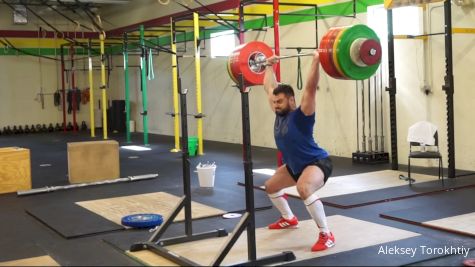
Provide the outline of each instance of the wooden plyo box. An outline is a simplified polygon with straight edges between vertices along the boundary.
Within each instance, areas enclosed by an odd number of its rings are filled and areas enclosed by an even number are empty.
[[[113,140],[107,140],[103,141],[96,141],[74,142],[67,143],[68,157],[68,163],[69,183],[79,183],[92,182],[120,178],[119,147],[118,142]]]
[[[5,147],[0,149],[0,193],[5,193],[14,192],[22,190],[27,190],[31,189],[31,172],[30,151],[29,149],[14,147]]]

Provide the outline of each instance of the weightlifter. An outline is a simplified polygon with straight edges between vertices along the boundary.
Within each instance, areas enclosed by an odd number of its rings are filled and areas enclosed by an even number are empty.
[[[312,218],[316,223],[320,232],[316,242],[311,248],[312,252],[325,250],[335,245],[335,239],[327,224],[323,205],[317,194],[319,188],[323,187],[332,172],[332,163],[327,152],[316,143],[313,137],[313,128],[315,123],[316,93],[319,77],[319,67],[320,63],[319,54],[315,51],[300,105],[296,104],[293,88],[289,85],[277,83],[273,66],[279,61],[276,56],[269,57],[266,61],[266,67],[264,77],[264,88],[268,96],[271,108],[275,113],[274,135],[277,148],[282,151],[284,164],[277,169],[275,173],[265,184],[266,191],[271,201],[281,214],[281,218],[267,227],[271,229],[281,229],[294,228],[298,226],[298,219],[292,212],[283,190],[285,188],[296,185],[299,194]]]

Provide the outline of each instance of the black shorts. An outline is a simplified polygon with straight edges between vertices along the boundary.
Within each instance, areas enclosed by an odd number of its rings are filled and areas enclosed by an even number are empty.
[[[322,171],[324,175],[324,183],[326,183],[332,172],[333,166],[330,157],[328,157],[316,161],[306,166],[314,165],[320,168]],[[287,170],[291,176],[297,182],[302,173],[294,174],[288,166],[287,164],[286,166]]]

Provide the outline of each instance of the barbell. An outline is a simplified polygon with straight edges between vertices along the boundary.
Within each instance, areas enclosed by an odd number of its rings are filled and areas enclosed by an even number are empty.
[[[325,72],[330,76],[337,79],[356,80],[363,80],[372,76],[378,68],[381,60],[381,47],[379,39],[375,32],[367,26],[362,24],[356,24],[356,25],[340,27],[333,27],[324,35],[317,50],[319,54],[321,65]],[[235,83],[239,84],[239,77],[242,76],[245,86],[262,85],[265,71],[266,59],[273,55],[273,51],[268,45],[263,42],[257,41],[252,41],[236,47],[228,58],[227,66],[228,72],[231,78]],[[290,58],[305,56],[313,56],[314,52],[310,53],[301,53],[290,55],[278,56],[279,60]]]

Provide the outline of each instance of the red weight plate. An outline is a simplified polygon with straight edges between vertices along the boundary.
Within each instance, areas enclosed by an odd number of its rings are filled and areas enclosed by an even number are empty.
[[[331,47],[332,54],[331,52],[331,57],[330,59],[337,73],[339,73],[333,78],[342,79],[348,79],[341,70],[338,64],[338,61],[336,61],[337,56],[337,52],[335,44],[338,40],[338,39],[342,32],[346,30],[346,27],[338,27],[338,31],[336,31],[332,34],[332,38],[330,43],[329,44],[330,48]]]
[[[265,71],[265,69],[263,68],[256,70],[251,69],[249,62],[258,55],[262,55],[267,58],[273,55],[272,49],[266,44],[262,42],[256,41],[251,41],[251,42],[238,46],[233,52],[229,58],[230,69],[232,74],[237,80],[240,74],[242,74],[244,81],[244,86],[262,85]]]
[[[230,76],[233,80],[234,82],[238,83],[238,79],[239,75],[241,72],[239,68],[239,56],[241,49],[247,44],[243,44],[236,47],[228,58],[228,67]]]
[[[227,58],[229,59],[228,60],[226,64],[227,70],[230,77],[237,85],[238,82],[236,77],[234,77],[234,73],[232,72],[231,65],[231,59],[230,61],[231,56]]]
[[[332,28],[324,35],[320,43],[320,50],[319,54],[320,60],[322,67],[326,73],[332,77],[337,78],[341,77],[340,76],[340,75],[336,69],[335,65],[334,67],[332,56],[333,58],[333,43],[334,33],[339,30],[335,28]]]
[[[344,26],[346,27],[340,27],[340,30],[335,36],[333,44],[333,55],[332,60],[333,58],[333,63],[338,72],[341,76],[342,77],[338,79],[351,79],[349,77],[345,75],[340,66],[339,61],[339,56],[341,52],[338,50],[338,46],[340,38],[341,38],[342,34],[350,28],[349,26]]]
[[[382,53],[381,47],[379,42],[373,39],[369,39],[365,41],[364,41],[360,48],[360,58],[362,62],[369,66],[370,65],[378,64],[379,63],[381,59]]]
[[[335,48],[336,47],[335,43],[338,41],[338,37],[340,36],[342,32],[346,30],[346,27],[335,27],[336,31],[332,32],[330,41],[328,45],[331,52],[330,56],[330,60],[332,63],[337,74],[333,77],[337,79],[348,79],[343,73],[339,67],[336,58],[337,52]]]

